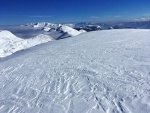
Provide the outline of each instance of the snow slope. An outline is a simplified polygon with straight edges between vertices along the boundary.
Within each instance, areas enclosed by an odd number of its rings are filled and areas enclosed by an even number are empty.
[[[41,34],[33,38],[27,39],[22,39],[17,37],[10,32],[5,30],[1,31],[0,32],[0,58],[5,57],[14,53],[15,52],[25,49],[29,48],[33,46],[41,44],[52,40],[52,38],[46,35]]]
[[[35,29],[44,33],[45,35],[45,33],[50,35],[51,37],[51,34],[49,33],[62,34],[57,37],[54,37],[54,39],[61,39],[70,37],[79,35],[80,34],[85,32],[87,31],[80,30],[82,31],[77,31],[75,28],[74,30],[75,24],[55,24],[44,22],[40,23],[33,23],[25,25],[26,26],[31,27]]]
[[[48,30],[49,32],[51,28],[47,27],[44,27],[43,30],[48,32]]]
[[[79,32],[84,33],[88,32],[82,29],[80,30],[79,31]]]
[[[10,112],[19,113],[149,113],[150,111],[150,46],[150,30],[140,30],[124,29],[122,30],[110,30],[91,32],[82,34],[74,38],[70,38],[63,40],[55,41],[39,46],[27,51],[21,51],[20,54],[15,54],[8,59],[2,59],[0,63],[0,113],[6,113]]]
[[[61,26],[61,27],[57,29],[57,30],[62,32],[63,34],[59,37],[57,38],[60,39],[61,39],[69,37],[76,36],[82,33],[82,32],[76,30],[68,26],[64,25]]]
[[[6,43],[8,41],[15,41],[22,40],[18,38],[10,32],[5,30],[0,30],[0,46],[2,43]]]

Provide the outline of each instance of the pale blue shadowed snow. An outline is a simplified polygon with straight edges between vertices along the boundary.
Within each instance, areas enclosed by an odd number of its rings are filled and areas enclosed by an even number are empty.
[[[19,113],[149,113],[150,111],[150,51],[150,30],[129,30],[126,29],[122,30],[110,30],[93,32],[87,33],[74,37],[57,41],[49,42],[43,45],[37,46],[30,50],[24,50],[25,54],[21,55],[17,54],[7,60],[3,60],[0,64],[0,113],[6,113],[10,112]]]

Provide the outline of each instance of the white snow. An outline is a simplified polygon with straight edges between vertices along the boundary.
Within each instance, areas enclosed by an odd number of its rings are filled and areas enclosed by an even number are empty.
[[[75,24],[63,24],[66,26],[73,28],[75,27]]]
[[[27,39],[22,39],[17,37],[10,32],[5,30],[1,31],[0,32],[0,58],[5,57],[14,53],[21,50],[29,48],[33,46],[41,44],[52,40],[52,38],[46,35],[41,34],[33,38]]]
[[[50,24],[46,22],[40,22],[42,23],[37,23],[29,24],[29,26],[37,28],[40,27],[44,27]]]
[[[143,17],[141,18],[135,19],[135,21],[150,21],[150,17]]]
[[[56,24],[45,22],[40,22],[36,23],[32,23],[25,25],[28,26],[36,28],[42,28],[46,27],[53,28],[60,27],[62,25],[60,24]]]
[[[82,34],[73,38],[68,38],[63,40],[55,41],[36,47],[27,51],[21,51],[20,54],[14,54],[10,59],[2,59],[0,62],[0,112],[3,113],[75,113],[149,113],[150,111],[150,40],[150,30],[126,29],[120,30],[110,30],[91,32]]]
[[[49,32],[53,33],[52,32],[54,33],[55,31],[56,33],[59,32],[62,34],[63,35],[61,35],[55,39],[61,39],[69,37],[76,36],[82,33],[83,33],[87,32],[83,30],[79,31],[78,32],[75,28],[74,30],[75,24],[54,24],[46,22],[42,22],[40,23],[35,23],[27,24],[26,26],[32,27],[36,29],[41,29],[41,31]]]
[[[9,41],[15,41],[22,40],[18,38],[10,32],[5,30],[0,30],[0,45],[3,43],[5,43]]]
[[[80,30],[79,31],[79,32],[84,33],[88,32],[82,29]]]
[[[62,25],[58,30],[64,33],[57,39],[62,39],[68,37],[76,36],[80,34],[81,34],[81,32],[74,29],[68,26],[64,25]]]
[[[44,27],[43,30],[48,32],[48,30],[49,32],[51,28],[47,27]]]

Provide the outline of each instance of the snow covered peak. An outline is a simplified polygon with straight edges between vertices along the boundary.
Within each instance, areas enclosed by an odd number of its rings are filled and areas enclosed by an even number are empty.
[[[9,31],[3,30],[4,31],[0,31],[0,46],[3,46],[1,45],[6,44],[13,41],[13,42],[16,41],[20,41],[21,39],[17,37]]]
[[[70,26],[68,27],[74,28],[75,26],[75,24],[63,24],[66,26]]]
[[[84,33],[88,32],[82,29],[80,30],[79,31],[79,32]]]
[[[26,25],[28,26],[36,28],[40,28],[47,27],[55,26],[59,26],[59,24],[55,24],[46,22],[43,22],[39,23],[31,23]]]
[[[69,37],[76,36],[80,34],[81,34],[81,32],[74,29],[68,26],[64,25],[63,25],[57,29],[59,31],[63,33],[58,39],[61,39]]]
[[[32,27],[38,28],[36,27],[43,27],[47,25],[47,22],[43,22],[39,23],[31,23],[26,25]]]
[[[14,40],[21,40],[9,31],[5,30],[1,30],[0,33],[0,45],[3,41]]]
[[[4,30],[0,30],[0,36],[3,37],[1,36],[10,37],[17,37],[10,32],[11,31]]]
[[[48,41],[52,41],[53,40],[52,37],[45,35],[41,34],[35,37],[28,39],[22,39],[18,37],[17,37],[14,35],[9,31],[0,31],[0,58],[3,57],[5,57],[14,53],[15,52],[25,49],[29,48],[33,46],[48,42]]]
[[[48,30],[49,32],[51,28],[47,27],[44,27],[43,30],[48,32]]]
[[[141,17],[143,18],[134,19],[137,21],[149,21],[150,19],[150,17]]]

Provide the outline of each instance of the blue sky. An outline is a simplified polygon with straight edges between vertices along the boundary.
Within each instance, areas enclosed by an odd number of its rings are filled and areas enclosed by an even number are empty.
[[[91,21],[95,22],[102,21],[123,20],[142,17],[150,16],[150,0],[1,0],[0,11],[0,25],[11,25],[27,23],[34,22],[43,22],[43,21],[59,23],[60,22],[76,22]]]

